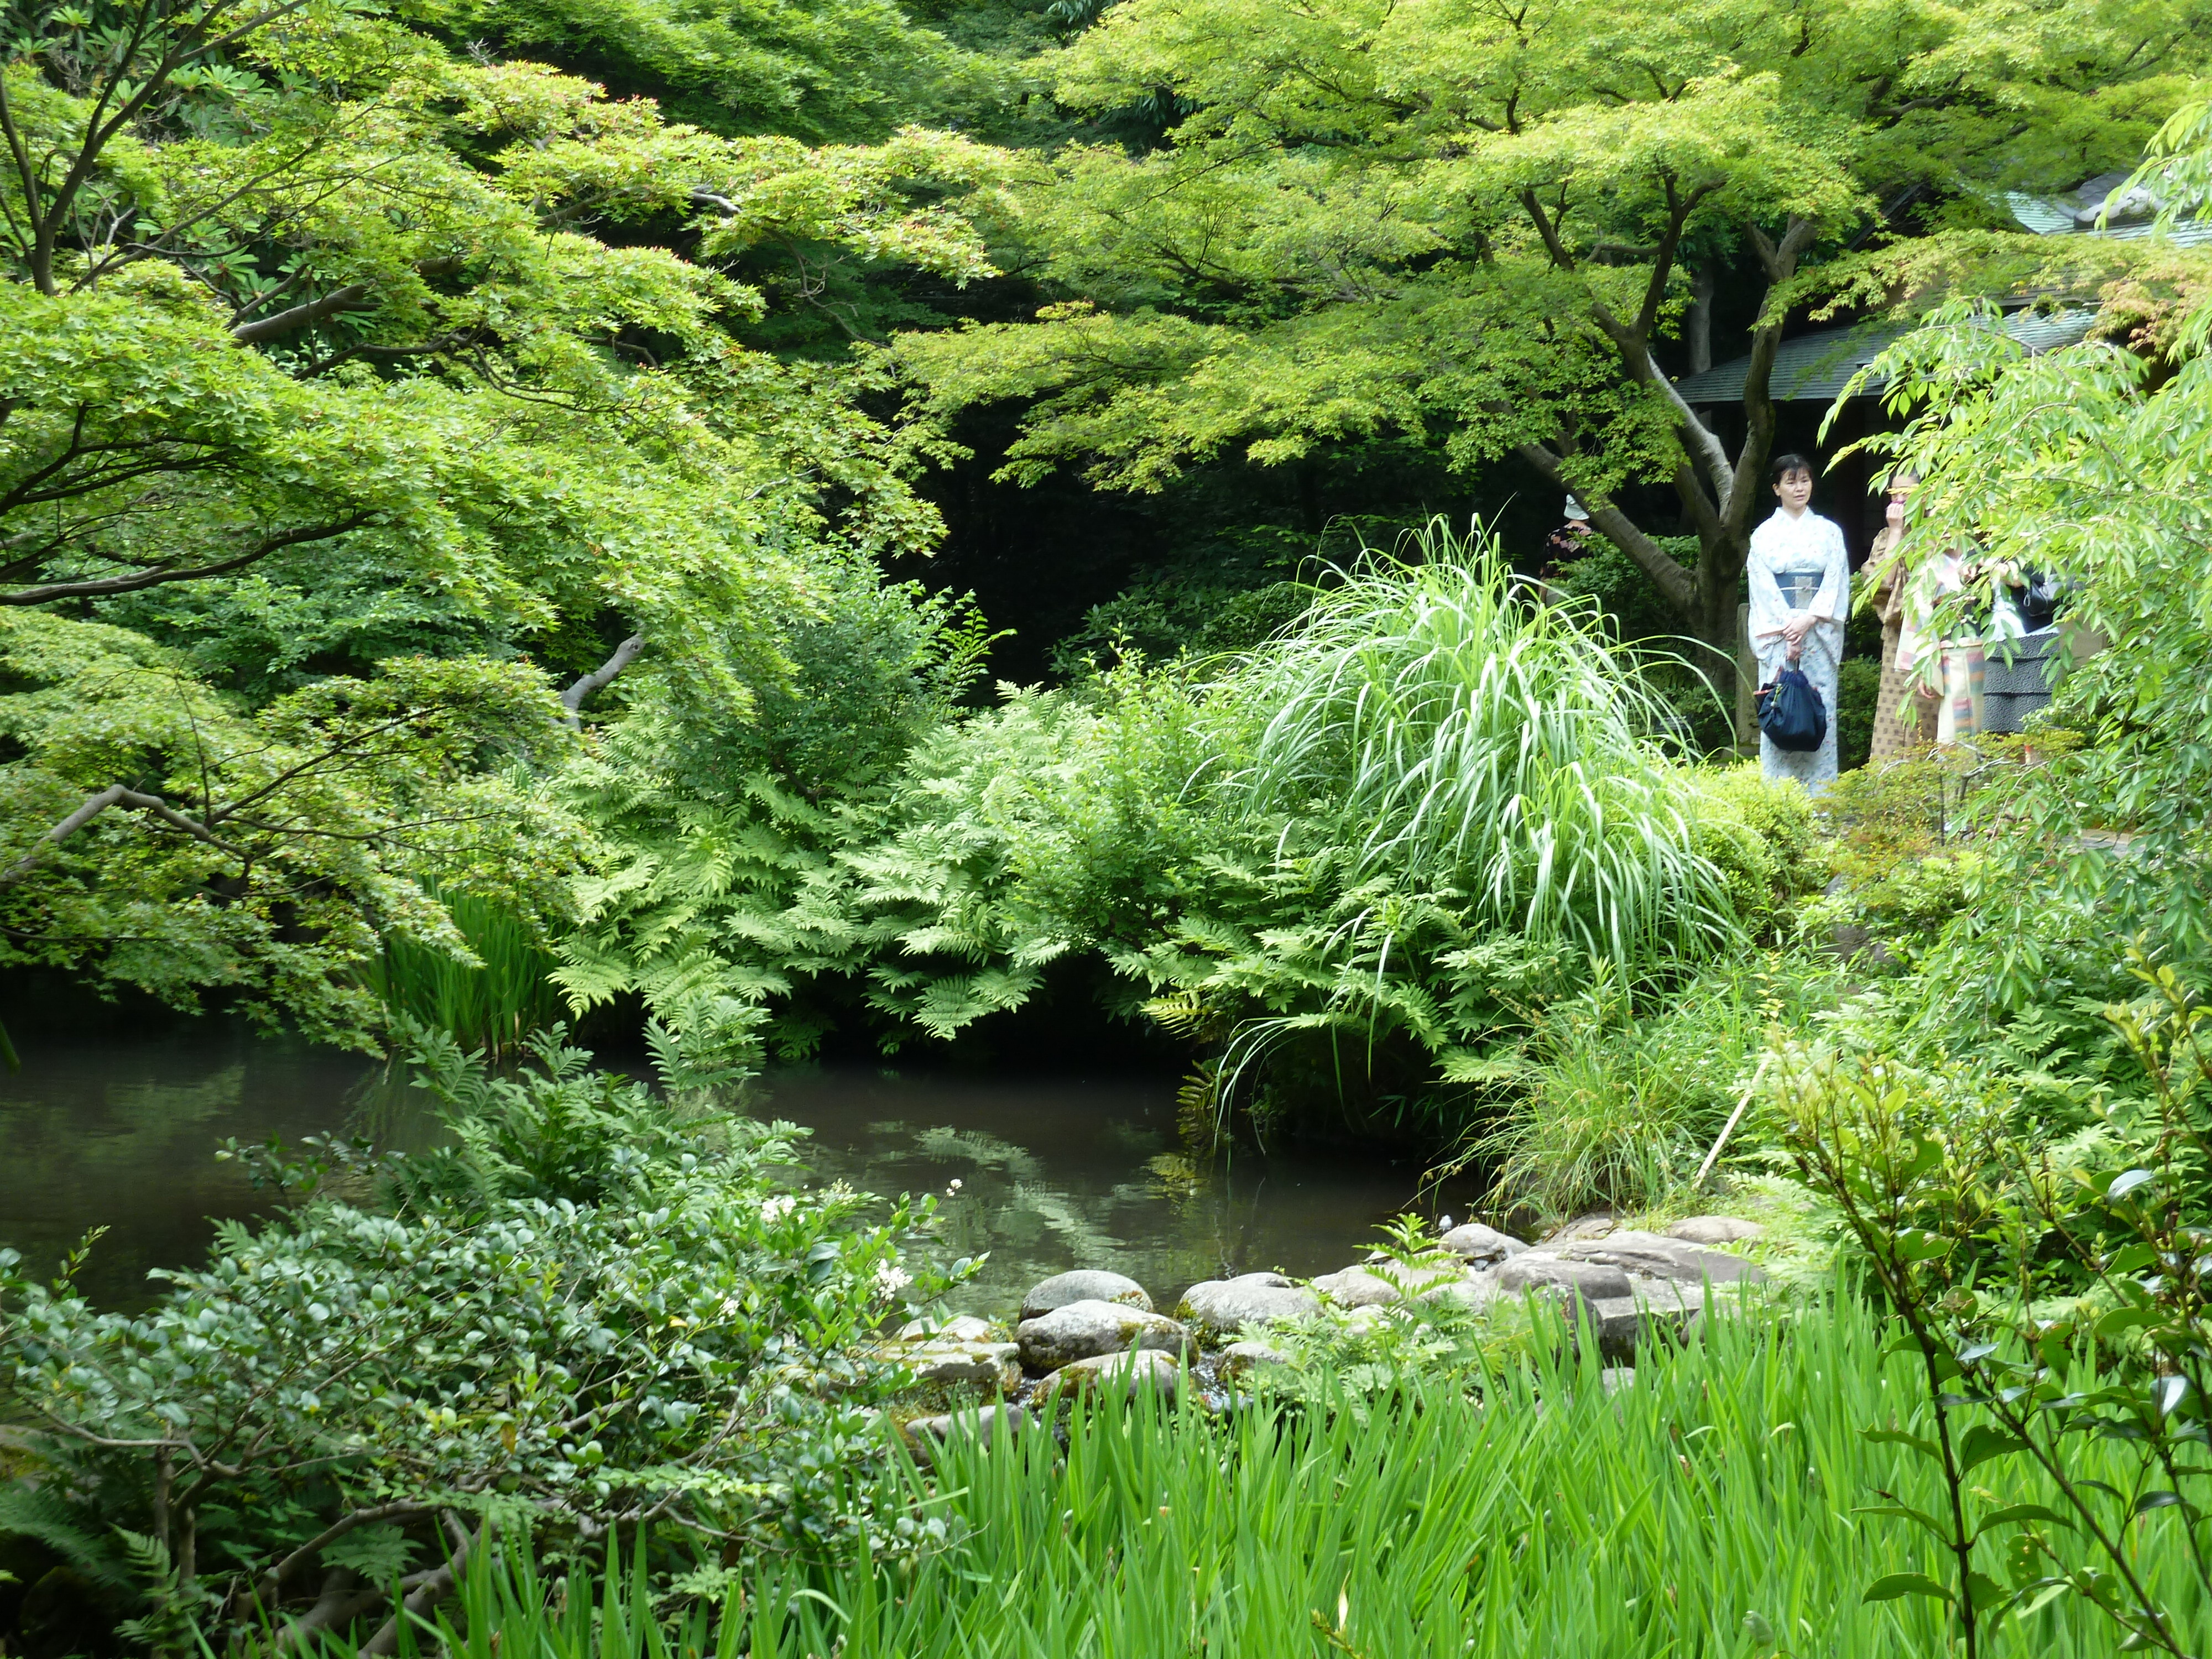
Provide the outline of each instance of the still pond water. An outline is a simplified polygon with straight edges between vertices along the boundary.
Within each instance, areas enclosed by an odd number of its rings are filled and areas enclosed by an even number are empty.
[[[956,1297],[963,1311],[1009,1315],[1029,1283],[1075,1266],[1113,1268],[1139,1280],[1167,1307],[1195,1279],[1263,1268],[1309,1276],[1358,1260],[1378,1223],[1407,1209],[1465,1211],[1465,1193],[1422,1191],[1419,1165],[1333,1153],[1248,1155],[1194,1167],[1176,1154],[1172,1078],[1006,1077],[830,1067],[778,1073],[757,1089],[747,1109],[811,1129],[804,1152],[816,1176],[878,1194],[959,1191],[939,1206],[946,1256],[990,1252],[981,1277]],[[269,1201],[214,1152],[227,1136],[248,1143],[332,1132],[366,1133],[401,1149],[427,1144],[433,1128],[422,1099],[380,1066],[355,1056],[204,1026],[168,1035],[41,1037],[18,1029],[22,1070],[0,1075],[0,1241],[45,1272],[92,1226],[105,1226],[79,1280],[102,1305],[142,1305],[152,1291],[149,1270],[198,1263],[212,1236],[213,1219],[264,1214]]]

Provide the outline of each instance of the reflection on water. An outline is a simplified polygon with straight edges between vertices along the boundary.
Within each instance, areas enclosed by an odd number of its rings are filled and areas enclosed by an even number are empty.
[[[820,1176],[881,1194],[938,1193],[945,1255],[990,1255],[980,1278],[955,1298],[963,1310],[1009,1315],[1030,1282],[1072,1267],[1108,1267],[1137,1279],[1165,1306],[1197,1279],[1270,1267],[1304,1276],[1355,1261],[1380,1222],[1413,1203],[1419,1168],[1334,1155],[1247,1156],[1195,1167],[1175,1150],[1173,1081],[994,1079],[823,1067],[781,1073],[754,1091],[748,1109],[811,1129],[804,1153]],[[25,1041],[21,1073],[0,1075],[0,1243],[21,1251],[35,1271],[50,1271],[90,1226],[106,1226],[80,1281],[103,1306],[142,1306],[157,1290],[147,1271],[200,1262],[219,1219],[267,1215],[273,1195],[252,1189],[237,1164],[215,1158],[220,1141],[370,1133],[384,1146],[424,1146],[432,1123],[422,1097],[373,1060],[209,1024],[165,1036]],[[1464,1206],[1464,1194],[1449,1194],[1424,1207]]]
[[[103,1305],[140,1306],[159,1290],[146,1279],[149,1269],[195,1264],[203,1260],[216,1220],[264,1216],[274,1207],[272,1193],[254,1191],[238,1165],[214,1157],[226,1137],[246,1142],[331,1133],[367,1119],[399,1146],[420,1143],[423,1115],[380,1064],[362,1056],[271,1040],[240,1029],[211,1024],[137,1040],[125,1034],[48,1041],[16,1031],[22,1070],[0,1075],[0,1243],[21,1252],[31,1269],[50,1271],[92,1226],[106,1227],[79,1279],[87,1293]]]
[[[1218,1275],[1273,1268],[1299,1277],[1334,1270],[1360,1258],[1379,1223],[1415,1205],[1419,1166],[1342,1154],[1240,1154],[1221,1164],[1194,1164],[1176,1152],[1174,1081],[951,1079],[873,1071],[827,1069],[773,1077],[752,1108],[761,1115],[787,1118],[815,1132],[809,1160],[825,1175],[883,1194],[936,1191],[947,1256],[991,1254],[978,1279],[952,1298],[962,1311],[1009,1316],[1035,1280],[1074,1267],[1111,1268],[1142,1282],[1161,1307],[1171,1306],[1189,1283]],[[1429,1211],[1465,1202],[1466,1194],[1445,1191],[1418,1206]]]

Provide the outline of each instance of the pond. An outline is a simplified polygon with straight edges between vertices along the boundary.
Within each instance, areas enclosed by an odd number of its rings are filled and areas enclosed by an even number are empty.
[[[817,1176],[882,1194],[937,1192],[947,1256],[989,1253],[981,1275],[954,1298],[963,1310],[1003,1316],[1035,1279],[1073,1267],[1109,1267],[1139,1279],[1165,1306],[1196,1279],[1265,1268],[1309,1276],[1357,1261],[1381,1222],[1407,1208],[1467,1210],[1465,1192],[1422,1193],[1419,1164],[1331,1151],[1194,1161],[1176,1152],[1172,1077],[982,1076],[868,1066],[822,1066],[775,1074],[754,1090],[747,1109],[811,1130],[805,1153]],[[141,1306],[153,1291],[149,1270],[198,1262],[220,1218],[255,1217],[271,1206],[216,1149],[227,1136],[246,1142],[337,1132],[373,1133],[383,1145],[427,1145],[434,1128],[420,1095],[376,1062],[209,1024],[168,1034],[20,1038],[22,1070],[0,1075],[0,1241],[48,1272],[90,1227],[104,1227],[79,1279],[103,1306]]]

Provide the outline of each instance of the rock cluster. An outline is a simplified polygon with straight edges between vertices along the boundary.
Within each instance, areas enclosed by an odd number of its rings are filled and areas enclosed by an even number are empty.
[[[1258,1369],[1286,1358],[1266,1337],[1273,1322],[1331,1316],[1357,1328],[1389,1319],[1388,1308],[1402,1301],[1452,1298],[1480,1313],[1499,1300],[1532,1297],[1554,1302],[1609,1366],[1602,1379],[1608,1391],[1632,1385],[1637,1348],[1661,1336],[1680,1340],[1696,1330],[1711,1287],[1764,1282],[1758,1265],[1718,1247],[1759,1237],[1758,1224],[1724,1215],[1678,1221],[1663,1234],[1617,1228],[1609,1213],[1579,1218],[1534,1246],[1478,1223],[1449,1229],[1429,1255],[1409,1261],[1380,1254],[1303,1285],[1276,1273],[1256,1273],[1191,1285],[1170,1317],[1157,1311],[1145,1287],[1120,1273],[1080,1269],[1042,1280],[1024,1296],[1010,1342],[999,1328],[966,1315],[939,1323],[916,1321],[898,1332],[894,1353],[921,1382],[1012,1397],[1030,1388],[1041,1411],[1069,1396],[1128,1398],[1146,1390],[1172,1397],[1197,1381],[1235,1386]],[[995,1407],[916,1419],[905,1426],[917,1458],[927,1463],[949,1433],[1009,1437],[1044,1419],[1009,1398]]]

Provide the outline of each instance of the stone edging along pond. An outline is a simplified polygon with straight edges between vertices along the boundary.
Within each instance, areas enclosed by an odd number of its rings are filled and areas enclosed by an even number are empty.
[[[1142,1285],[1115,1272],[1081,1268],[1042,1279],[1025,1294],[1011,1328],[972,1315],[908,1322],[880,1354],[910,1369],[918,1389],[994,1396],[998,1403],[906,1420],[902,1437],[921,1462],[945,1436],[964,1430],[994,1437],[1040,1425],[1062,1399],[1109,1389],[1127,1396],[1148,1387],[1168,1397],[1187,1390],[1211,1409],[1228,1404],[1242,1378],[1285,1358],[1266,1338],[1273,1322],[1330,1317],[1353,1329],[1376,1323],[1401,1301],[1454,1299],[1477,1314],[1529,1297],[1555,1303],[1572,1331],[1593,1333],[1600,1356],[1613,1366],[1630,1365],[1643,1342],[1695,1335],[1713,1290],[1765,1283],[1763,1268],[1722,1247],[1759,1237],[1759,1224],[1717,1214],[1675,1222],[1665,1233],[1607,1230],[1592,1237],[1572,1227],[1534,1246],[1477,1223],[1449,1230],[1430,1254],[1407,1261],[1377,1251],[1364,1261],[1304,1283],[1269,1272],[1191,1285],[1170,1317],[1158,1313]]]

